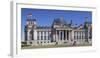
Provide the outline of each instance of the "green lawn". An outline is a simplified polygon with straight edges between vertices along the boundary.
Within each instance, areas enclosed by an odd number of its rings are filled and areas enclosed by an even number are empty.
[[[81,44],[73,46],[73,45],[59,44],[61,45],[39,45],[35,46],[34,44],[34,46],[28,45],[22,45],[22,49],[30,49],[43,48],[53,48],[66,47],[79,47],[88,46],[92,46],[92,44]]]

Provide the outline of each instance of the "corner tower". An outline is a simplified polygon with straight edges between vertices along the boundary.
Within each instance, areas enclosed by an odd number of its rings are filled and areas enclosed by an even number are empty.
[[[27,24],[29,28],[36,28],[36,19],[31,18],[33,17],[31,13],[30,12],[27,16],[27,19],[26,24]]]
[[[31,44],[32,42],[30,41],[34,40],[34,30],[32,30],[36,28],[36,19],[34,19],[32,18],[32,14],[30,12],[27,16],[26,21],[25,30],[24,28],[25,32],[25,42],[26,40],[27,44]]]

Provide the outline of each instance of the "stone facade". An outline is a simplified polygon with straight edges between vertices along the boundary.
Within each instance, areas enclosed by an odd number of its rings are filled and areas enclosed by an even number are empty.
[[[54,20],[52,24],[52,26],[38,26],[37,22],[36,24],[36,19],[29,18],[31,19],[27,19],[25,29],[25,43],[26,41],[28,45],[46,45],[61,44],[72,44],[70,45],[79,44],[86,44],[84,43],[92,44],[92,25],[91,27],[92,23],[91,22],[85,21],[83,25],[82,24],[78,26],[73,26],[72,21],[69,23],[66,22],[66,20],[65,22],[63,18],[59,18],[55,19]]]

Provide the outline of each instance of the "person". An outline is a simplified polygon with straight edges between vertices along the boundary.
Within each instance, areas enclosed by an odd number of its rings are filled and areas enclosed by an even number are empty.
[[[74,41],[73,44],[74,47],[76,45],[76,41]]]

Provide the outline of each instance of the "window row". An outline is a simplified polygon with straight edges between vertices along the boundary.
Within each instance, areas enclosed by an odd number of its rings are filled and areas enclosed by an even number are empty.
[[[43,41],[39,42],[38,40],[37,44],[48,43],[50,43],[50,41],[42,42]]]
[[[42,36],[46,36],[50,35],[51,32],[49,31],[37,31],[37,35]]]
[[[49,36],[37,36],[37,40],[50,40],[51,37]]]
[[[75,31],[74,34],[74,39],[84,39],[85,38],[85,34],[84,31]]]

